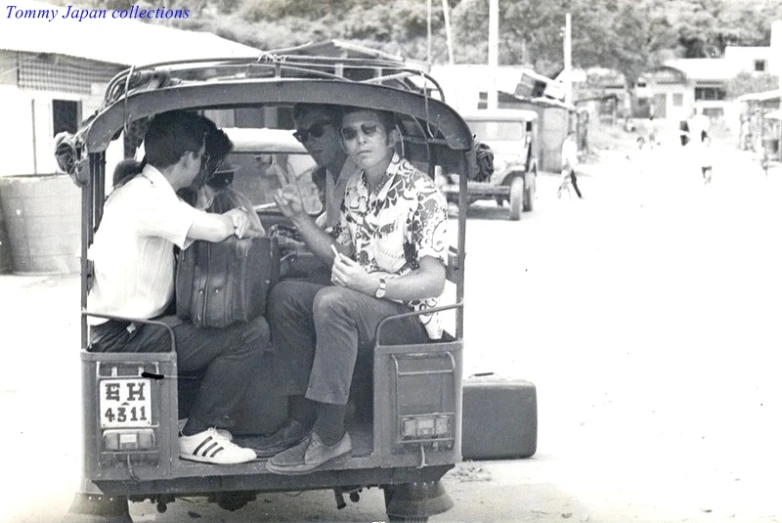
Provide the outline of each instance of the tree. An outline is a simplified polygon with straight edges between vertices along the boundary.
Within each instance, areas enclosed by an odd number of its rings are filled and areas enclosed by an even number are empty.
[[[676,44],[675,35],[665,14],[665,4],[660,0],[641,0],[631,3],[621,3],[616,0],[565,0],[542,2],[535,0],[500,0],[500,62],[507,64],[531,64],[538,71],[550,74],[562,69],[563,61],[563,30],[566,12],[572,13],[572,48],[573,64],[578,67],[602,66],[616,68],[632,82],[643,72],[654,67],[659,61],[657,52]],[[454,12],[455,25],[459,45],[468,40],[473,47],[472,57],[479,53],[485,57],[487,51],[488,15],[487,0],[463,0]]]
[[[611,67],[623,73],[628,88],[635,84],[640,75],[661,64],[663,51],[676,45],[676,35],[666,13],[664,0],[644,0],[631,5],[627,4],[620,6],[612,16],[606,32],[599,36],[608,38],[602,42],[603,52],[593,58],[599,59],[603,66]]]
[[[670,6],[673,20],[677,33],[682,56],[690,58],[721,57],[728,45],[754,46],[769,45],[771,21],[782,17],[782,7],[777,0],[745,0],[738,2],[727,0],[675,0]]]
[[[740,96],[744,94],[764,92],[777,89],[779,88],[779,78],[778,76],[765,73],[761,74],[742,72],[729,81],[727,88],[727,95],[730,99]]]

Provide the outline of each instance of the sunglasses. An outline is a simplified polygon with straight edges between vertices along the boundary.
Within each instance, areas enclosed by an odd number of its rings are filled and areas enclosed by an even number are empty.
[[[360,132],[365,136],[370,138],[376,136],[381,130],[380,126],[376,124],[360,124]],[[351,127],[342,127],[341,132],[342,138],[345,140],[352,140],[357,137],[359,132],[359,128]]]
[[[334,122],[328,121],[319,122],[312,125],[306,129],[299,129],[294,132],[293,135],[299,143],[305,143],[311,137],[316,139],[321,137],[324,133],[325,129],[325,126],[332,124]]]

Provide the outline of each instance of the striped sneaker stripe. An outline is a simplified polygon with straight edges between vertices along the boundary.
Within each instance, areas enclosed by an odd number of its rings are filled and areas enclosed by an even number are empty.
[[[210,452],[216,447],[219,445],[217,442],[213,442],[213,443],[204,449],[200,454],[200,455],[205,457]]]
[[[214,439],[210,436],[200,443],[193,452],[194,455],[199,455],[202,448]]]
[[[222,446],[218,448],[211,454],[210,458],[214,458],[218,453],[224,450],[224,446],[223,448]]]

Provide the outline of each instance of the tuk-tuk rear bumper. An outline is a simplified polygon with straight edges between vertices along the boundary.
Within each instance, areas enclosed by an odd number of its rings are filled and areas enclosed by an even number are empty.
[[[375,350],[373,370],[374,402],[371,441],[365,454],[352,458],[338,469],[321,471],[301,478],[290,478],[269,473],[263,460],[228,466],[210,465],[181,460],[178,455],[178,415],[176,353],[97,353],[82,351],[82,383],[86,402],[83,414],[84,442],[84,479],[110,492],[136,494],[167,492],[185,493],[256,489],[265,490],[311,489],[350,484],[375,484],[404,482],[410,479],[432,476],[436,479],[461,459],[461,401],[462,341],[448,341],[421,345],[379,346]],[[145,391],[149,418],[143,423],[119,425],[115,417],[107,417],[109,408],[117,410],[120,403],[106,399],[117,388]],[[127,401],[123,404],[126,411],[138,405]],[[153,444],[152,448],[140,448],[148,442],[151,432]],[[416,432],[407,432],[410,425]]]

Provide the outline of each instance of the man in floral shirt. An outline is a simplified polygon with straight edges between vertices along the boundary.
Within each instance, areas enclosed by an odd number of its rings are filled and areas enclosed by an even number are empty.
[[[425,312],[436,306],[444,287],[447,258],[446,228],[447,222],[447,203],[431,179],[394,153],[401,138],[391,113],[346,107],[340,128],[344,148],[359,170],[349,179],[339,220],[330,235],[319,228],[303,210],[300,197],[293,191],[280,191],[274,199],[285,216],[291,219],[312,252],[332,268],[331,286],[299,281],[283,281],[273,289],[270,300],[269,315],[284,390],[291,398],[291,421],[256,450],[260,457],[273,456],[267,464],[268,470],[281,474],[305,474],[350,453],[352,446],[344,422],[352,376],[358,353],[373,350],[377,325],[387,317],[413,310],[423,312],[420,316],[407,317],[394,322],[396,344],[422,343],[443,336],[438,314]]]

